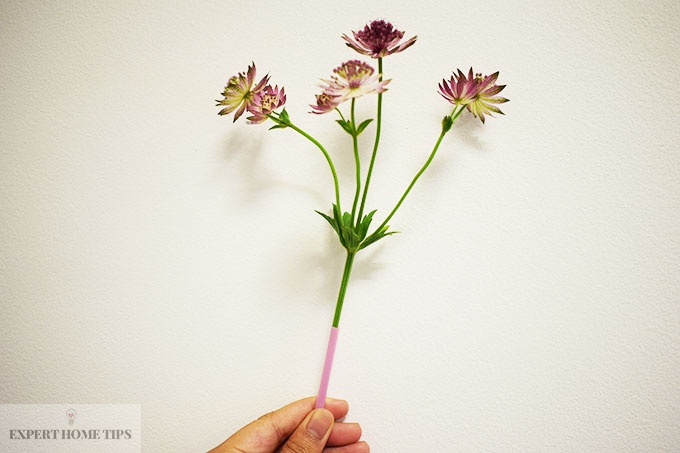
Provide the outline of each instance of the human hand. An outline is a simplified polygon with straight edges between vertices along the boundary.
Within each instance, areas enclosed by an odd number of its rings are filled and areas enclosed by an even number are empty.
[[[241,429],[208,453],[367,453],[371,450],[365,442],[360,442],[361,429],[358,423],[345,423],[340,420],[348,413],[349,407],[347,401],[328,398],[324,409],[314,409],[315,398],[309,397],[289,404],[254,421]]]

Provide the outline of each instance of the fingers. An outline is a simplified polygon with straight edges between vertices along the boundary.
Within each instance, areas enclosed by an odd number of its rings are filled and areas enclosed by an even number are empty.
[[[331,430],[334,424],[334,416],[328,409],[315,409],[309,414],[281,448],[281,453],[322,453],[327,441],[331,434]]]
[[[370,453],[370,448],[366,442],[359,442],[362,432],[360,425],[356,423],[335,423],[328,441],[327,446],[323,451],[325,453]]]
[[[325,409],[329,410],[333,415],[335,420],[340,420],[344,418],[347,414],[349,410],[349,406],[347,401],[343,400],[330,398],[326,398]],[[315,398],[312,398],[312,403],[315,403]]]
[[[301,423],[307,414],[309,414],[314,408],[316,398],[310,397],[295,402],[262,417],[259,419],[270,423],[273,425],[275,432],[279,435],[277,445],[280,445]],[[326,400],[325,409],[331,412],[334,420],[340,420],[348,414],[349,406],[346,401],[337,399],[327,398]]]
[[[359,442],[354,444],[338,447],[332,447],[324,449],[322,453],[370,453],[370,448],[366,442]]]
[[[331,447],[338,446],[347,445],[358,442],[362,434],[362,431],[360,425],[356,423],[335,423],[327,443],[327,446]]]
[[[246,451],[250,453],[265,453],[272,452],[287,439],[314,409],[315,397],[309,397],[289,404],[275,411],[265,415],[241,429],[214,450],[216,452]],[[332,419],[339,420],[346,416],[349,409],[348,402],[341,400],[327,398],[325,408],[329,412]]]

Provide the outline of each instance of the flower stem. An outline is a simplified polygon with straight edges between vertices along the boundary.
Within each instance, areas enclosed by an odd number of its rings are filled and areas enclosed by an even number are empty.
[[[340,195],[339,182],[336,170],[334,165],[332,159],[326,149],[313,137],[295,125],[290,121],[287,125],[313,143],[320,149],[328,163],[332,174],[334,185],[336,204],[338,210],[342,211],[340,207]]]
[[[345,262],[342,279],[340,287],[336,304],[335,312],[333,321],[332,326],[336,328],[339,327],[339,323],[344,301],[344,299],[346,292],[351,272],[354,258],[356,252],[347,251],[346,261]]]
[[[361,170],[359,153],[358,146],[358,137],[356,131],[355,108],[355,97],[351,101],[351,119],[352,129],[356,132],[352,134],[353,144],[353,149],[355,161],[356,183],[356,191],[355,195],[351,214],[352,224],[354,224],[355,215],[358,202],[361,191]]]
[[[389,221],[395,214],[421,175],[425,172],[434,158],[441,143],[444,137],[450,128],[443,125],[442,130],[438,138],[434,147],[425,163],[414,177],[409,185],[393,209],[376,231],[380,231]],[[459,111],[457,106],[448,117],[451,121],[450,125],[452,125],[461,114],[465,107],[462,105]]]
[[[364,189],[357,221],[360,222],[364,211],[366,200],[371,178],[380,140],[382,116],[382,93],[378,93],[377,109],[376,130],[375,140],[371,158],[365,182]],[[383,71],[382,56],[378,60],[379,81],[383,81]]]

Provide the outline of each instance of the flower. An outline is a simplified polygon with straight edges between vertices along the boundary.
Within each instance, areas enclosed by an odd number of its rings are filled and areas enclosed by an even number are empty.
[[[321,114],[326,113],[333,110],[338,106],[340,102],[339,100],[340,96],[327,94],[328,93],[324,92],[319,95],[315,95],[317,101],[316,105],[309,105],[313,108],[311,113]]]
[[[268,75],[262,78],[254,88],[252,88],[256,73],[256,68],[253,62],[248,68],[246,73],[240,73],[230,78],[222,94],[224,99],[216,101],[218,106],[221,105],[227,106],[218,113],[220,115],[226,115],[236,110],[234,117],[234,123],[251,105],[256,93],[262,90],[267,83],[269,79]]]
[[[265,121],[272,112],[279,107],[285,104],[286,100],[285,90],[282,86],[280,90],[277,86],[272,87],[268,85],[260,91],[255,92],[252,101],[247,110],[254,115],[247,118],[250,123],[257,124]]]
[[[475,99],[478,94],[478,85],[472,75],[472,67],[470,70],[470,76],[469,80],[459,69],[457,75],[454,73],[448,83],[443,79],[443,84],[439,84],[440,94],[451,103],[457,105],[467,105],[475,100]]]
[[[485,114],[495,113],[504,114],[501,110],[492,104],[501,104],[510,100],[496,95],[504,89],[506,85],[496,85],[495,83],[499,75],[498,71],[493,74],[483,77],[481,73],[477,73],[473,75],[473,71],[471,67],[467,77],[458,68],[458,75],[454,72],[449,82],[445,80],[439,85],[439,93],[452,104],[465,106],[475,117],[479,117],[483,124],[485,121]]]
[[[383,20],[375,20],[364,27],[364,29],[357,32],[353,32],[354,40],[343,33],[342,37],[346,42],[347,46],[362,54],[375,58],[380,58],[395,53],[401,52],[415,43],[417,35],[402,43],[398,43],[404,37],[404,32],[394,28],[392,24]]]
[[[337,75],[332,75],[330,80],[321,80],[326,83],[322,93],[333,98],[334,107],[347,100],[361,96],[365,94],[377,93],[381,93],[387,90],[386,87],[390,80],[380,81],[379,76],[371,66],[358,60],[349,60],[332,71]],[[327,98],[321,98],[323,109],[329,108],[325,105],[331,100]],[[317,95],[317,106],[319,106],[319,98]]]

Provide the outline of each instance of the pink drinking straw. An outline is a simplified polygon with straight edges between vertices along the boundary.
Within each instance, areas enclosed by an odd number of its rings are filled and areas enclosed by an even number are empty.
[[[315,408],[324,408],[329,383],[332,365],[338,337],[339,328],[335,327],[331,327],[330,335],[323,369],[321,381],[316,401]]]

